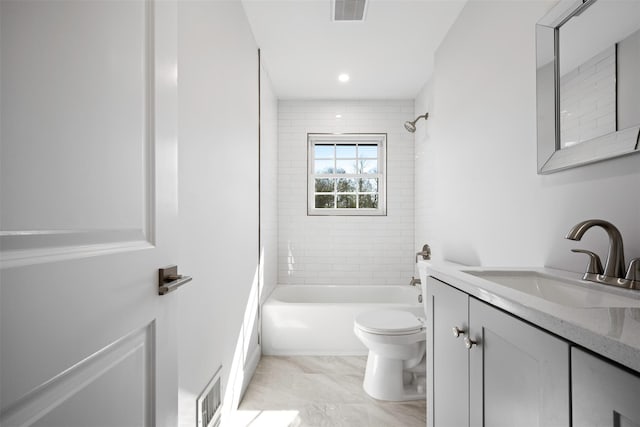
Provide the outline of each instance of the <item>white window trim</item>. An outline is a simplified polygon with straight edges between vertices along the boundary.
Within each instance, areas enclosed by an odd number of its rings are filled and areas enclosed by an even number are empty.
[[[386,202],[387,161],[386,157],[387,133],[374,133],[366,134],[362,133],[354,134],[325,134],[309,133],[307,136],[308,145],[307,156],[308,161],[307,168],[307,212],[309,216],[384,216],[387,214]],[[314,174],[314,146],[317,144],[342,144],[375,144],[379,146],[378,151],[379,155],[378,162],[378,173],[372,176],[378,178],[378,209],[362,208],[315,208],[315,178],[323,176]],[[341,174],[341,177],[362,177],[362,174]]]

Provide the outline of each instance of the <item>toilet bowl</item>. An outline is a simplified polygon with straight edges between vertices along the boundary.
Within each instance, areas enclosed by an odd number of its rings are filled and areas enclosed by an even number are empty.
[[[364,390],[372,397],[379,400],[398,401],[419,400],[425,398],[425,378],[426,364],[424,359],[426,342],[426,328],[424,319],[417,316],[411,312],[398,310],[379,310],[362,313],[355,318],[354,325],[355,334],[369,350],[363,386]]]

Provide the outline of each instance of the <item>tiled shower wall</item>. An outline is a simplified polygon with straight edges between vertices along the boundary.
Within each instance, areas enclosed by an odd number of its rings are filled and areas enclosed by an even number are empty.
[[[415,246],[413,241],[414,229],[414,137],[403,128],[404,121],[414,119],[414,100],[354,101],[285,101],[279,101],[278,192],[279,225],[278,272],[279,283],[299,285],[310,284],[346,284],[365,285],[406,284],[414,273]],[[307,216],[307,133],[387,133],[387,216]]]

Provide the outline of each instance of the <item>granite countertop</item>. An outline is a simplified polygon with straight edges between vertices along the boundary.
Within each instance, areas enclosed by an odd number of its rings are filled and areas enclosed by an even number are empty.
[[[432,276],[473,296],[565,339],[614,361],[635,371],[640,372],[640,291],[627,290],[610,287],[580,280],[582,274],[547,268],[510,268],[472,267],[442,262],[418,261],[419,269],[426,269],[427,276]],[[578,286],[618,295],[630,299],[630,307],[605,307],[591,308],[572,307],[555,303],[464,272],[485,270],[525,271],[535,271],[564,279],[579,280]],[[426,285],[423,279],[423,293]]]

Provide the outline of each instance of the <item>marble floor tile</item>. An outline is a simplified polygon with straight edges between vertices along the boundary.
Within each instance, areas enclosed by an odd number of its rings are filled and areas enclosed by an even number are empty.
[[[405,402],[383,403],[373,406],[368,407],[369,422],[371,427],[400,426],[426,426],[426,409],[425,402]]]
[[[386,402],[373,399],[364,392],[362,385],[367,357],[318,356],[285,357],[263,356],[259,364],[237,412],[222,426],[239,427],[342,427],[424,427],[426,423],[426,401],[398,402]]]
[[[304,407],[299,414],[301,423],[300,426],[309,427],[367,427],[370,425],[367,410],[367,404],[324,404],[317,403],[311,404]]]

